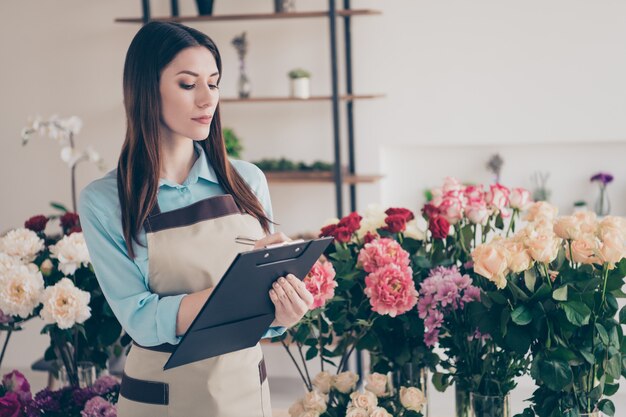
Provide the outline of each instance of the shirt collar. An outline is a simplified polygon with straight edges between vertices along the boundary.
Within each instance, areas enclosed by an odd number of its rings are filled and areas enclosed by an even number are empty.
[[[164,178],[159,178],[159,187],[165,185],[167,186],[180,188],[182,186],[186,186],[197,183],[199,178],[215,183],[219,183],[214,169],[208,161],[206,153],[201,145],[197,141],[193,141],[194,150],[198,157],[191,169],[186,180],[181,185]]]

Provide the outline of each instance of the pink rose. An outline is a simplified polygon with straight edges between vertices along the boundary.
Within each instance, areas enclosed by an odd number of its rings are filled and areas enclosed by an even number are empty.
[[[0,417],[21,417],[22,413],[21,410],[22,406],[19,399],[18,395],[14,392],[7,392],[4,396],[0,398]]]
[[[312,309],[318,308],[324,305],[329,300],[333,298],[335,293],[335,289],[338,283],[334,280],[336,273],[331,262],[323,262],[317,261],[312,268],[303,281],[305,284],[308,291],[313,295],[314,303]]]
[[[463,191],[465,187],[455,178],[451,177],[447,177],[444,179],[444,183],[442,189],[443,194],[452,193],[456,193],[461,192]]]
[[[522,188],[512,188],[509,198],[509,204],[511,208],[521,210],[525,210],[529,206],[531,202],[530,191],[526,189]]]
[[[439,207],[439,210],[442,216],[452,225],[457,224],[463,217],[463,202],[460,197],[446,196]]]
[[[29,383],[24,375],[15,369],[14,371],[5,375],[2,380],[2,384],[8,391],[13,392],[17,394],[21,402],[24,403],[32,399],[32,396]]]
[[[508,216],[507,206],[509,205],[509,197],[510,193],[509,189],[505,187],[500,184],[493,184],[487,192],[485,198],[487,205],[495,209],[501,213],[504,218]]]
[[[467,204],[470,204],[478,202],[484,202],[485,195],[482,184],[477,186],[469,186],[465,188],[464,192],[464,196]]]
[[[392,317],[402,314],[411,309],[416,305],[418,298],[418,293],[415,287],[412,275],[413,273],[411,267],[403,267],[393,264],[389,264],[368,275],[365,280],[366,286],[365,293],[370,299],[370,303],[372,310],[382,315],[388,315]]]
[[[392,264],[402,267],[406,267],[410,264],[409,254],[401,246],[397,241],[387,238],[381,238],[375,240],[370,243],[364,245],[363,249],[359,253],[357,262],[366,272],[371,273],[387,265]]]
[[[491,213],[487,206],[485,202],[481,200],[476,200],[465,207],[465,216],[469,219],[471,223],[476,224],[485,225],[489,218]]]

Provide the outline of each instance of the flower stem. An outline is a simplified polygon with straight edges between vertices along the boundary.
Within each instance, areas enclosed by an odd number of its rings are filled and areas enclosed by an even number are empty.
[[[11,328],[9,328],[7,332],[7,333],[0,356],[0,368],[2,364],[2,363],[7,347],[9,340],[12,334],[13,329]]]
[[[281,343],[287,352],[295,366],[303,381],[305,385],[309,391],[312,391],[312,388],[302,372],[295,358],[287,345],[284,340],[281,340]]]

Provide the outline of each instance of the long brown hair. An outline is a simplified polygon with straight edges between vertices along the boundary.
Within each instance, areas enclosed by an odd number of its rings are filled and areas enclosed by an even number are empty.
[[[220,54],[214,42],[206,34],[178,23],[166,22],[150,22],[141,28],[132,40],[126,55],[123,78],[123,89],[127,123],[127,129],[117,168],[117,181],[123,231],[129,256],[134,259],[133,240],[139,244],[138,235],[152,207],[156,204],[161,158],[159,149],[160,137],[161,104],[159,88],[160,73],[182,49],[194,46],[205,46],[215,58],[221,80],[222,66]],[[265,231],[269,232],[269,220],[256,196],[245,181],[232,166],[226,155],[218,104],[214,113],[208,137],[200,142],[217,176],[219,182],[225,192],[232,195],[240,210],[257,218]]]

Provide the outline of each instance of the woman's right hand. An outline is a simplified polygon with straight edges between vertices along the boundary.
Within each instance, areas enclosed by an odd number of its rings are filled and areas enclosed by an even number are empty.
[[[277,232],[266,236],[256,241],[253,249],[261,249],[267,246],[274,244],[291,241],[292,240],[288,236],[281,232]]]

